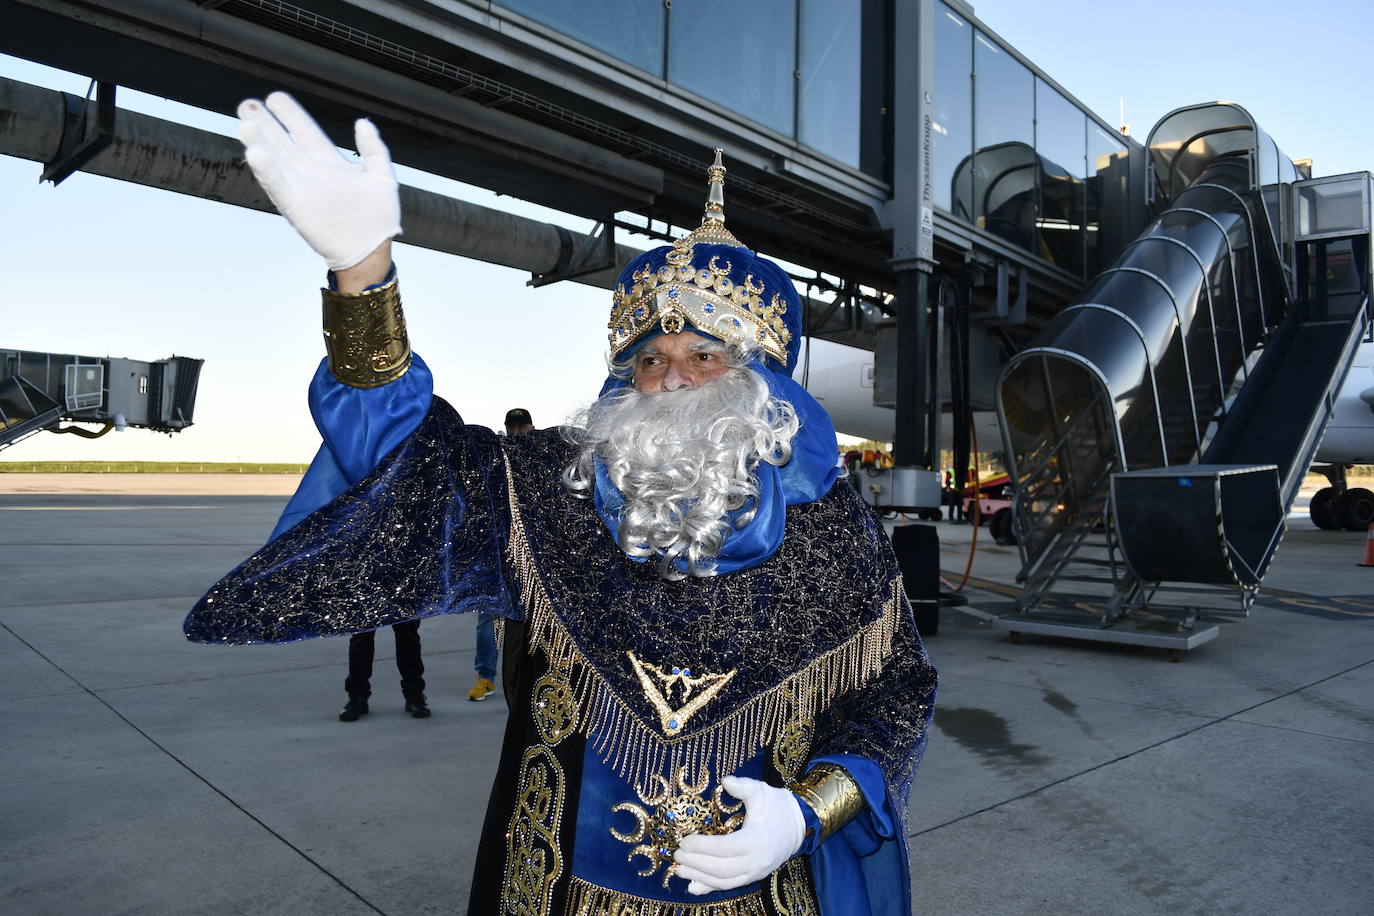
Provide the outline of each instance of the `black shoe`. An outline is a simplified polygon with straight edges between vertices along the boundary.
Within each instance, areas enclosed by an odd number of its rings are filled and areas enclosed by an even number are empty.
[[[405,711],[416,718],[423,718],[430,717],[432,713],[430,709],[427,705],[426,696],[422,693],[416,693],[407,696],[405,703]]]
[[[351,697],[345,707],[340,713],[338,717],[340,721],[351,722],[358,720],[362,716],[368,714],[369,710],[367,698]]]

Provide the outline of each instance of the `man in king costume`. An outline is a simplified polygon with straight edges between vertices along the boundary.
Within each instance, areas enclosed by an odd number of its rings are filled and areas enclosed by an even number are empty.
[[[839,476],[834,428],[821,406],[789,376],[799,351],[800,300],[787,274],[740,243],[726,228],[721,158],[708,171],[708,203],[700,229],[632,260],[615,291],[610,326],[610,374],[600,396],[573,425],[508,438],[469,424],[432,391],[432,377],[407,340],[389,241],[400,233],[400,204],[389,155],[370,121],[355,126],[360,162],[343,158],[295,100],[278,93],[239,107],[246,159],[278,208],[333,269],[323,296],[327,356],[312,382],[309,401],[324,443],[267,545],[212,587],[186,619],[187,637],[211,644],[275,643],[359,631],[445,613],[483,611],[497,615],[512,686],[511,711],[474,870],[469,914],[639,916],[895,916],[911,912],[904,810],[932,711],[937,679],[919,640],[888,539],[870,511]]]

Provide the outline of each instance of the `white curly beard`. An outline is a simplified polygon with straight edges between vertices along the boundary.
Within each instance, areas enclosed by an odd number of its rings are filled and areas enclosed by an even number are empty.
[[[760,461],[780,466],[788,462],[799,422],[791,404],[772,397],[762,376],[748,368],[734,368],[698,387],[669,392],[641,393],[628,385],[597,400],[573,423],[577,456],[563,473],[563,484],[576,495],[589,497],[595,486],[595,457],[603,461],[610,480],[626,499],[617,538],[627,556],[658,559],[659,574],[667,580],[685,577],[673,562],[683,558],[690,576],[714,575],[717,557],[733,527],[745,527],[755,514],[759,490],[756,469]],[[728,512],[744,508],[732,526]]]

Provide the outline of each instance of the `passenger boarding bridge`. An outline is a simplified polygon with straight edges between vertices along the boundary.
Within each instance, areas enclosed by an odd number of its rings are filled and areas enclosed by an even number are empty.
[[[602,0],[594,5],[538,0],[0,0],[0,51],[83,74],[96,81],[89,100],[0,78],[0,153],[37,160],[54,182],[78,169],[261,210],[272,209],[245,169],[235,140],[117,108],[116,87],[127,86],[221,113],[276,88],[291,91],[342,141],[360,114],[378,123],[396,162],[535,202],[595,223],[587,234],[403,187],[404,242],[520,268],[536,286],[566,280],[609,288],[635,247],[679,236],[699,222],[705,171],[716,146],[725,149],[729,222],[740,239],[788,265],[805,295],[807,335],[876,351],[874,391],[892,392],[896,470],[880,485],[879,502],[892,507],[938,507],[938,445],[952,440],[957,479],[967,479],[973,414],[1000,413],[1015,480],[1027,613],[1068,582],[1092,539],[1107,539],[1098,568],[1114,603],[1107,625],[1145,604],[1179,569],[1142,547],[1160,523],[1131,515],[1132,494],[1172,479],[1180,518],[1245,487],[1281,518],[1322,430],[1321,401],[1342,378],[1368,293],[1368,184],[1362,210],[1348,195],[1362,177],[1307,180],[1237,105],[1184,108],[1159,124],[1145,147],[1093,113],[979,20],[963,0],[758,0],[734,5],[694,0]],[[1247,604],[1278,540],[1269,518],[1210,526],[1208,580],[1227,580]],[[1297,380],[1280,369],[1290,360],[1319,368]]]
[[[377,122],[397,162],[588,218],[597,228],[585,235],[412,189],[404,191],[405,241],[525,269],[540,284],[566,279],[608,287],[633,250],[620,239],[669,239],[699,221],[704,170],[715,147],[725,148],[731,228],[765,254],[789,264],[810,299],[807,330],[810,335],[872,350],[878,330],[900,336],[896,359],[878,368],[898,380],[895,432],[899,461],[912,468],[934,468],[941,407],[952,408],[956,450],[968,464],[968,409],[993,410],[992,382],[1001,361],[1024,344],[1136,230],[1143,210],[1131,201],[1132,177],[1143,174],[1143,149],[1079,103],[955,0],[755,0],[744,9],[698,0],[606,0],[592,7],[553,0],[98,0],[0,0],[0,51],[90,76],[101,86],[89,101],[0,80],[0,153],[38,159],[55,181],[75,168],[259,209],[270,209],[228,139],[116,108],[116,87],[125,86],[228,114],[240,99],[283,87],[293,93],[341,140],[359,114]],[[946,375],[957,379],[947,405],[932,393]],[[1004,149],[1032,162],[1005,175]]]
[[[0,451],[44,430],[92,438],[133,427],[173,434],[192,425],[202,360],[177,356],[152,362],[127,359],[0,349]],[[71,423],[100,424],[96,431]]]

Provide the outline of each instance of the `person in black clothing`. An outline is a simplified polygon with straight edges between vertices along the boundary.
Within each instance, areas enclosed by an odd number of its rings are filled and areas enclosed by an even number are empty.
[[[431,714],[424,692],[425,687],[418,619],[392,625],[396,650],[396,664],[401,677],[401,686],[405,701],[405,711],[415,718],[428,718]],[[375,643],[375,631],[370,630],[351,634],[349,645],[349,672],[345,682],[348,702],[339,715],[340,721],[353,722],[369,712],[370,683]]]

